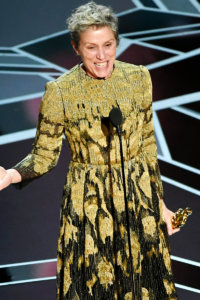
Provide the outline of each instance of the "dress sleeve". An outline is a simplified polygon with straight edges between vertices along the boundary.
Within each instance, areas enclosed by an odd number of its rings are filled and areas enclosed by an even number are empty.
[[[143,94],[142,111],[144,115],[143,127],[142,132],[142,150],[146,159],[150,172],[151,180],[155,183],[160,199],[163,199],[164,195],[163,194],[163,189],[158,162],[157,155],[157,147],[154,132],[153,120],[152,101],[152,85],[151,78],[149,72],[146,67],[142,66],[140,66],[142,75],[143,89]]]
[[[13,168],[17,170],[20,174],[22,176],[22,180],[29,180],[44,174],[53,168],[57,163],[60,153],[62,145],[62,141],[64,125],[64,114],[62,98],[61,93],[58,86],[56,82],[48,82],[46,85],[45,92],[40,105],[40,108],[36,134],[35,139],[31,153],[26,156],[23,160],[16,164]]]

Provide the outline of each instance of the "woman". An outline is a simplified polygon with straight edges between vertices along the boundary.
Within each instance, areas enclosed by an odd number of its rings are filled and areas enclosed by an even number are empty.
[[[77,54],[81,57],[82,62],[53,82],[47,83],[46,90],[41,104],[37,132],[32,152],[13,168],[8,170],[1,168],[0,190],[10,184],[37,177],[47,172],[56,165],[60,152],[64,132],[71,148],[71,160],[64,190],[61,212],[60,234],[58,244],[57,283],[57,299],[177,299],[171,267],[167,230],[170,235],[180,230],[172,228],[171,222],[172,212],[167,209],[163,201],[163,194],[157,158],[157,153],[152,120],[152,92],[150,75],[145,67],[120,62],[115,60],[118,42],[117,19],[110,8],[91,2],[78,8],[68,20],[68,26],[71,33],[72,45]],[[119,143],[115,128],[110,125],[108,116],[113,107],[119,107],[123,114],[122,135],[122,142],[124,153],[128,205],[132,263],[128,247],[127,220],[125,210],[121,170]]]

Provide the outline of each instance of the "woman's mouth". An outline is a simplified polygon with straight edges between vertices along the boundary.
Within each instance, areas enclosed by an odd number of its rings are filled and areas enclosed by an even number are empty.
[[[103,62],[101,63],[95,63],[96,66],[100,68],[106,67],[108,63],[109,62]]]

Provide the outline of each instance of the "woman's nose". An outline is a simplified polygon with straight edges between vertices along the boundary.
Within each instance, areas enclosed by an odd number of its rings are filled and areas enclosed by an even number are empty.
[[[103,60],[105,57],[105,53],[103,48],[98,48],[97,53],[97,58],[101,60]]]

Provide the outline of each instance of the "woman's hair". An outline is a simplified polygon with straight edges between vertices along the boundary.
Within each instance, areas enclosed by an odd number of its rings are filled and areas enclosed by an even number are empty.
[[[119,41],[118,30],[118,20],[113,11],[112,8],[101,5],[97,5],[95,2],[91,1],[84,5],[82,5],[75,9],[72,14],[66,21],[71,35],[71,39],[73,43],[74,43],[76,48],[78,48],[80,39],[80,33],[84,31],[90,27],[91,26],[101,27],[105,26],[109,26],[113,32],[115,36],[118,45]]]

